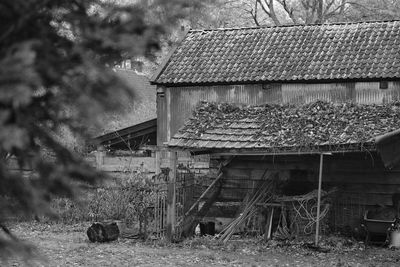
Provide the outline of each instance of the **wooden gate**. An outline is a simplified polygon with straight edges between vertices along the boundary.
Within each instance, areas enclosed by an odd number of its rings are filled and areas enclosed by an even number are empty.
[[[173,227],[172,232],[174,239],[180,239],[181,227],[181,223],[183,220],[185,213],[193,203],[193,196],[194,174],[186,167],[181,165],[176,168],[175,177],[172,177],[170,173],[171,171],[169,168],[163,169],[160,175],[158,175],[158,183],[156,191],[154,214],[154,225],[155,233],[158,238],[166,237],[167,233],[168,213],[168,207],[174,205],[171,210],[174,214],[172,217],[172,223],[171,227]]]
[[[195,177],[194,173],[190,171],[188,167],[182,166],[178,166],[176,174],[176,184],[175,189],[176,193],[175,210],[175,215],[176,221],[174,233],[174,239],[181,239],[182,227],[185,214],[194,202],[194,177]]]
[[[154,233],[157,238],[161,238],[165,236],[166,224],[167,204],[167,200],[168,176],[168,170],[163,170],[160,174],[156,176],[157,178],[156,183],[157,183],[155,191],[154,210],[154,219],[153,223],[154,227]]]

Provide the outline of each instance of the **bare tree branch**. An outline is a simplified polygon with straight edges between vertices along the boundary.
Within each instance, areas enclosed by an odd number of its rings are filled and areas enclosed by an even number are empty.
[[[277,17],[274,7],[274,1],[276,0],[256,0],[260,5],[262,9],[265,13],[267,15],[271,18],[275,25],[279,26],[281,23]]]
[[[333,0],[326,6],[326,8],[324,12],[324,16],[325,20],[327,20],[332,17],[335,16],[341,16],[343,13],[347,4],[348,4],[346,0],[342,0],[340,4],[337,7],[330,11],[329,10],[333,5],[335,1]]]
[[[287,0],[277,0],[277,2],[281,4],[281,5],[288,15],[290,19],[291,19],[294,24],[298,24],[299,23],[297,18],[294,13],[294,8],[289,6]]]
[[[318,0],[318,2],[316,2],[316,12],[317,16],[315,20],[316,23],[323,23],[324,21],[324,0]]]
[[[254,9],[254,14],[253,12],[253,8],[250,12],[251,15],[254,21],[257,26],[260,26],[260,24],[259,24],[257,15],[258,15],[257,11],[258,7],[258,1],[255,1],[254,6],[255,6]]]
[[[256,0],[256,3],[257,1],[260,5],[265,14],[268,14],[266,15],[271,16],[270,10],[267,8],[268,6],[269,5],[265,6],[264,5],[266,0]]]
[[[253,24],[258,26],[263,24],[266,18],[276,25],[281,25],[285,23],[303,24],[324,23],[331,21],[354,21],[378,19],[400,19],[400,1],[398,0],[306,0],[229,0],[238,5],[236,9],[241,10],[240,14],[248,20]]]

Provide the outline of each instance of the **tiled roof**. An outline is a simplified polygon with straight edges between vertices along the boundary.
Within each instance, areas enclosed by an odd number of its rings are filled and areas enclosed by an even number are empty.
[[[341,146],[370,144],[374,144],[374,138],[400,128],[400,105],[396,103],[384,105],[363,105],[347,103],[341,104],[335,104],[320,101],[301,106],[279,105],[245,106],[240,107],[229,104],[202,103],[195,111],[193,116],[168,143],[169,146],[187,149],[255,149],[273,151],[309,151],[319,147],[325,147],[332,151],[338,151]]]
[[[370,22],[339,24],[303,25],[271,27],[204,30],[191,30],[153,79],[155,84],[188,84],[211,83],[260,82],[311,80],[371,79],[386,78],[400,78],[400,21],[388,21],[384,22]]]

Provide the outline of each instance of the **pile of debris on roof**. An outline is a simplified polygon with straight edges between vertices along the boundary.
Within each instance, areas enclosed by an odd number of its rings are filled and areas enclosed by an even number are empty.
[[[223,103],[212,103],[202,102],[194,112],[193,116],[187,124],[174,137],[170,145],[186,143],[190,146],[227,147],[228,143],[230,147],[237,148],[290,147],[300,147],[360,143],[370,142],[375,137],[395,130],[400,128],[400,103],[393,103],[381,105],[364,105],[352,103],[337,104],[320,101],[300,106],[271,104],[257,106],[239,106]]]

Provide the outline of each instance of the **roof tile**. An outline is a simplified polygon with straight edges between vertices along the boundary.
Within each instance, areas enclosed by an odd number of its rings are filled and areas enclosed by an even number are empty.
[[[400,39],[400,21],[382,21],[380,22],[371,22],[340,24],[308,25],[250,28],[203,30],[196,30],[190,31],[159,74],[153,81],[158,84],[187,84],[227,82],[316,80],[339,79],[353,79],[400,78],[400,55],[399,51]]]
[[[223,149],[228,148],[241,149],[245,148],[270,149],[278,149],[284,147],[303,149],[313,146],[334,146],[357,143],[357,144],[368,143],[375,137],[400,128],[400,103],[394,103],[383,105],[363,105],[351,103],[334,104],[318,101],[303,106],[279,105],[248,106],[238,107],[231,104],[217,104],[203,102],[196,110],[194,115],[187,124],[183,126],[171,140],[169,146],[195,149],[210,148]],[[223,116],[224,120],[216,120],[214,116],[210,116],[211,113]],[[247,124],[253,127],[243,127]]]

